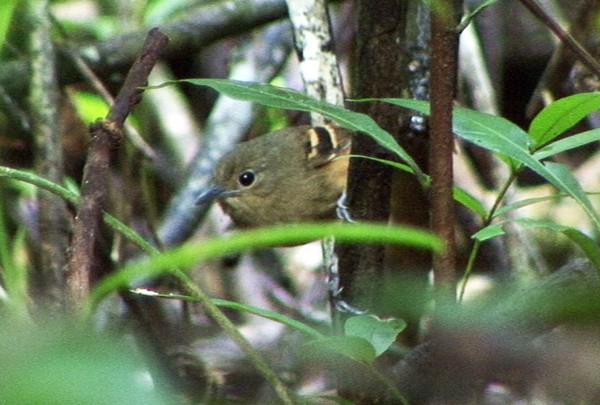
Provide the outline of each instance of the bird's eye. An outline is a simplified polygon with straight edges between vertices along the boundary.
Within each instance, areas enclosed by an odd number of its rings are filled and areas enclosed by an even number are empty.
[[[238,182],[241,186],[245,187],[249,187],[250,186],[255,182],[256,178],[256,174],[251,170],[246,170],[240,174],[238,178]]]

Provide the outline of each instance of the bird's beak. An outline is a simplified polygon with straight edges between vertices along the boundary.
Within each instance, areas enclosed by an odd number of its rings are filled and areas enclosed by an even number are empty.
[[[217,200],[229,197],[240,193],[236,190],[229,190],[221,185],[212,185],[203,191],[196,199],[195,203],[198,205],[211,204]]]
[[[202,191],[195,201],[196,205],[201,205],[210,204],[219,199],[227,190],[223,186],[219,185],[212,185],[206,189]]]

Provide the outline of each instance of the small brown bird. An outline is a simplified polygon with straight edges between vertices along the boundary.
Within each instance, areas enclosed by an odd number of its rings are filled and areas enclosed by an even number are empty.
[[[348,164],[348,158],[335,159],[349,153],[352,131],[331,125],[311,127],[306,125],[286,128],[239,144],[219,161],[216,168],[213,186],[199,196],[197,200],[198,205],[216,200],[239,228],[248,228],[287,223],[306,222],[335,219],[339,200],[345,190]]]

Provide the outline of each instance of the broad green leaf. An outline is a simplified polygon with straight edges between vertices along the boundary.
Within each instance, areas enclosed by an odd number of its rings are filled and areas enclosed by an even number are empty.
[[[582,146],[595,142],[600,141],[600,129],[594,129],[574,135],[565,138],[548,144],[537,151],[533,154],[534,158],[541,160],[554,155]]]
[[[372,118],[367,115],[351,111],[329,103],[315,99],[303,93],[291,89],[270,85],[251,82],[236,81],[223,79],[186,79],[181,81],[190,83],[195,85],[208,86],[223,94],[236,99],[250,101],[263,105],[277,108],[288,109],[319,113],[333,120],[338,124],[349,129],[362,132],[371,136],[374,140],[387,149],[395,153],[411,167],[419,178],[423,178],[422,171],[411,157],[388,132],[382,129]]]
[[[377,356],[379,356],[387,350],[395,341],[399,333],[407,327],[406,321],[396,318],[387,319],[383,320],[374,315],[359,315],[348,318],[344,325],[344,329],[346,336],[353,336],[362,338],[368,341],[374,348]]]
[[[335,368],[339,363],[339,356],[366,364],[372,364],[376,358],[375,348],[366,340],[362,338],[354,336],[333,336],[313,340],[302,345],[302,355],[309,359],[315,359],[333,364]]]
[[[588,197],[581,189],[578,183],[568,171],[557,167],[550,163],[543,164],[530,153],[528,145],[528,135],[516,125],[503,118],[463,108],[455,108],[453,119],[453,128],[456,134],[465,140],[487,149],[510,157],[533,170],[561,191],[573,198],[579,203],[594,223],[597,229],[600,230],[600,217],[593,207]],[[383,101],[419,111],[425,114],[429,114],[429,103],[424,101],[403,99],[380,99]]]
[[[294,319],[273,311],[246,304],[241,303],[228,300],[214,298],[212,300],[214,304],[220,307],[224,307],[260,316],[280,323],[290,327],[313,337],[324,337],[321,333],[307,325]],[[169,293],[158,293],[150,290],[142,289],[133,289],[132,292],[136,294],[169,299],[175,299],[196,302],[201,302],[201,300],[193,296],[181,294]]]
[[[103,296],[119,288],[125,288],[141,280],[168,273],[176,268],[188,268],[193,265],[223,256],[229,253],[242,251],[254,248],[291,245],[333,236],[340,242],[373,243],[383,243],[398,244],[439,251],[442,247],[441,240],[432,234],[415,228],[363,223],[353,224],[334,222],[325,222],[314,224],[289,224],[241,231],[228,235],[209,239],[199,243],[187,243],[163,253],[133,263],[107,276],[97,284],[90,297],[91,302],[98,302]]]
[[[515,158],[521,162],[533,160],[529,152],[529,141],[527,133],[519,127],[511,122],[501,117],[496,116],[464,108],[455,108],[453,118],[453,130],[460,136],[466,140],[487,149]],[[382,101],[418,111],[424,114],[430,115],[429,102],[420,100],[388,98],[383,98]]]
[[[515,223],[524,228],[532,228],[543,229],[561,233],[565,235],[580,247],[589,260],[593,263],[596,268],[600,271],[600,249],[594,239],[575,228],[558,224],[552,221],[523,218],[514,219],[495,223],[481,230],[472,236],[472,238],[482,241],[505,234],[504,226],[510,222]]]
[[[577,123],[591,113],[600,109],[600,93],[580,93],[557,100],[544,108],[532,121],[529,130],[529,135],[533,141],[532,144],[534,150],[546,144],[575,125]]]

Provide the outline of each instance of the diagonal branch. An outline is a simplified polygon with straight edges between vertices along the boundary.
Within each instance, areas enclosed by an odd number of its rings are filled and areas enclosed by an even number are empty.
[[[91,270],[94,260],[94,247],[98,237],[103,205],[109,178],[109,165],[114,147],[120,142],[124,122],[134,106],[141,100],[142,87],[146,85],[149,74],[168,42],[168,38],[157,29],[153,29],[149,33],[141,55],[133,65],[106,119],[97,121],[91,128],[92,139],[82,181],[82,202],[78,207],[74,230],[72,249],[66,281],[68,302],[72,310],[76,311],[80,309],[89,292]]]

